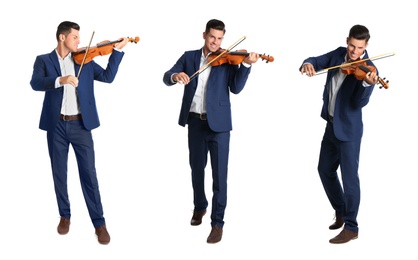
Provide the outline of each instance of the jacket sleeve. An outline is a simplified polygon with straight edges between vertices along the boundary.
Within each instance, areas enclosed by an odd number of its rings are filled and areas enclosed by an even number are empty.
[[[186,57],[185,52],[177,61],[173,66],[173,67],[164,73],[163,77],[163,81],[165,85],[170,86],[177,84],[173,82],[172,83],[171,77],[173,74],[183,72],[185,69],[185,65]]]
[[[37,56],[33,66],[33,72],[31,80],[30,79],[30,84],[33,90],[38,91],[45,91],[54,90],[55,88],[55,84],[56,78],[60,75],[54,74],[53,74],[46,68],[53,68],[53,66],[51,63],[50,65],[46,64],[48,59],[46,59],[42,56]]]
[[[237,70],[235,66],[230,66],[230,68],[236,71],[231,75],[234,75],[232,80],[230,84],[230,91],[235,94],[239,94],[243,89],[248,79],[248,77],[251,71],[252,66],[248,67],[244,66],[245,65],[240,64]]]

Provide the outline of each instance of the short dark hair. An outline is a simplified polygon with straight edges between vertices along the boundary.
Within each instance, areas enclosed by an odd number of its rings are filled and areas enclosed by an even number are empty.
[[[80,30],[80,26],[76,23],[68,21],[64,21],[59,24],[57,29],[56,36],[57,41],[59,41],[59,35],[62,34],[66,35],[66,36],[71,32],[71,28],[72,29],[79,31]]]
[[[350,30],[348,38],[354,38],[358,40],[365,40],[367,44],[370,38],[370,34],[368,29],[365,26],[361,25],[354,25]]]
[[[216,19],[212,19],[207,22],[205,32],[208,33],[209,33],[210,29],[221,30],[225,33],[226,32],[225,25],[222,21]]]

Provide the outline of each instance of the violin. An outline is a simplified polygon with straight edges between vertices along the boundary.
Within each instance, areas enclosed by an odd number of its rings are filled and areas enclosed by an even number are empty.
[[[86,56],[86,51],[87,47],[81,48],[77,51],[78,52],[73,53],[73,57],[76,64],[81,65],[83,62],[84,56],[85,58],[84,63],[87,63],[94,59],[95,57],[100,56],[104,56],[112,53],[114,48],[115,44],[122,41],[122,39],[114,41],[105,41],[100,43],[95,46],[88,49],[88,52]],[[139,42],[139,38],[138,36],[134,38],[128,38],[128,41],[131,42],[135,43]]]
[[[362,62],[358,63],[355,63],[351,65],[341,67],[341,71],[345,74],[349,75],[352,74],[356,77],[357,80],[362,80],[366,77],[367,73],[376,71],[376,67],[369,65],[368,66],[366,62]],[[385,89],[389,88],[388,82],[390,82],[384,78],[383,79],[379,77],[378,78],[378,84],[382,85],[378,88],[380,88],[384,87]]]
[[[222,52],[222,50],[209,54],[208,61],[212,66],[218,66],[224,64],[238,65],[242,63],[246,57],[248,57],[250,53],[249,53],[245,50],[236,51],[232,52],[227,52],[219,57],[218,57]],[[274,57],[269,55],[261,54],[259,54],[261,59],[266,61],[266,63],[274,61]]]
[[[230,48],[226,50],[220,49],[219,50],[215,52],[210,54],[207,59],[208,63],[203,66],[197,71],[194,74],[190,76],[190,81],[193,79],[210,66],[218,66],[224,64],[238,65],[241,64],[250,53],[249,53],[245,50],[230,52],[232,51],[228,51],[232,46]],[[263,55],[259,54],[261,59],[266,61],[266,63],[274,61],[273,57],[269,55]],[[244,37],[239,41],[241,41],[246,38]],[[236,45],[237,43],[233,44]]]

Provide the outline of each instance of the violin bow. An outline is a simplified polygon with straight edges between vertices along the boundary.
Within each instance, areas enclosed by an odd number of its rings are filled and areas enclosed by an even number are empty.
[[[379,55],[369,58],[358,60],[352,62],[344,63],[340,65],[329,67],[322,70],[315,74],[316,75],[322,74],[327,72],[328,71],[333,69],[338,68],[349,66],[353,64],[359,63],[368,60],[376,60],[392,56],[393,56],[396,54],[393,52],[389,53]]]
[[[80,74],[86,59],[86,57],[88,53],[93,37],[95,32],[93,31],[92,35],[91,36],[89,44],[86,49],[82,62],[80,66],[80,68],[77,75],[77,77],[78,79]]]
[[[228,48],[223,51],[217,56],[209,62],[207,63],[203,66],[191,76],[190,77],[190,81],[196,77],[198,75],[208,68],[213,62],[219,59],[223,55],[228,52],[235,47],[244,40],[246,39],[246,36],[244,36],[242,37],[234,43]]]

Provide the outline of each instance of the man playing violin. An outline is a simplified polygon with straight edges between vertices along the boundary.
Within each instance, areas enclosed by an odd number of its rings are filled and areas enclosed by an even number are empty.
[[[207,239],[207,243],[216,243],[220,241],[223,235],[224,215],[227,202],[227,181],[230,132],[232,128],[230,93],[237,94],[243,90],[251,70],[251,65],[259,59],[259,54],[251,53],[244,59],[242,63],[237,65],[226,63],[215,66],[207,66],[197,77],[190,80],[190,76],[196,72],[196,68],[202,68],[208,64],[208,58],[210,54],[218,51],[224,38],[225,26],[221,20],[212,19],[206,23],[206,29],[203,33],[204,44],[202,48],[197,50],[187,51],[182,55],[171,69],[164,73],[163,81],[168,87],[177,83],[184,84],[184,91],[178,124],[182,126],[188,125],[188,135],[189,161],[191,169],[194,207],[191,225],[195,226],[200,225],[208,207],[208,202],[204,188],[205,170],[209,151],[211,162],[213,183],[212,190],[211,231]]]
[[[336,244],[345,243],[357,238],[359,230],[357,219],[360,201],[360,188],[358,171],[361,140],[363,133],[362,110],[368,103],[375,85],[378,81],[377,70],[367,72],[363,78],[359,79],[353,74],[345,74],[341,68],[328,70],[323,96],[323,104],[321,116],[327,123],[321,144],[318,168],[319,175],[326,194],[335,212],[335,221],[328,229],[335,230],[343,227],[342,231],[328,242]],[[324,70],[330,67],[339,66],[345,63],[366,60],[367,65],[374,66],[368,58],[367,48],[370,37],[369,30],[363,25],[353,25],[346,40],[347,47],[341,47],[320,56],[306,58],[298,70],[310,77],[315,75],[317,71]],[[342,186],[337,173],[338,167],[341,172]]]
[[[110,243],[110,236],[107,230],[101,200],[95,165],[95,154],[91,130],[100,126],[94,94],[94,80],[111,83],[115,77],[124,54],[121,50],[128,42],[127,38],[121,38],[119,42],[115,44],[113,53],[109,57],[107,68],[103,68],[92,60],[82,66],[75,64],[72,54],[77,52],[80,41],[79,32],[80,26],[73,22],[65,21],[59,24],[56,33],[57,47],[50,53],[37,56],[33,68],[33,72],[30,84],[33,90],[45,92],[44,100],[40,120],[39,128],[47,132],[47,141],[57,202],[60,216],[60,220],[57,230],[59,234],[63,235],[69,232],[71,213],[67,187],[67,166],[69,146],[71,144],[74,150],[78,166],[81,186],[91,220],[100,244],[106,244]]]

